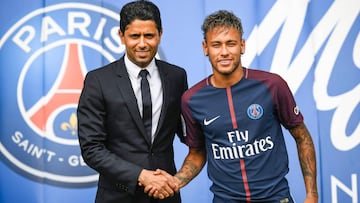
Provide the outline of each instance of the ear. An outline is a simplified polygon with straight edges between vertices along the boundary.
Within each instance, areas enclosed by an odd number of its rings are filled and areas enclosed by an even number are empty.
[[[245,53],[245,50],[246,44],[244,39],[241,39],[240,50],[241,55]]]
[[[126,43],[124,41],[125,39],[124,38],[124,34],[119,28],[118,33],[118,34],[120,38],[122,44]]]
[[[208,51],[208,47],[206,42],[205,39],[202,43],[203,51],[205,56],[208,56],[209,55]]]
[[[161,41],[161,35],[162,37],[163,31],[161,29],[159,32],[159,45]]]

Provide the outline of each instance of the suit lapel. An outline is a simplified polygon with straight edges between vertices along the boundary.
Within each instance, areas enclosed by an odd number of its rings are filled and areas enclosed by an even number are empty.
[[[164,122],[165,116],[165,112],[167,112],[169,97],[169,81],[167,76],[167,72],[166,68],[165,68],[158,63],[155,64],[157,65],[159,72],[160,78],[162,83],[163,95],[163,102],[160,115],[158,125],[155,134],[155,140],[157,137],[157,135],[162,126]]]
[[[151,141],[149,137],[146,134],[145,128],[142,121],[140,113],[138,107],[136,98],[127,72],[124,61],[124,57],[123,57],[118,61],[117,66],[114,66],[114,72],[119,76],[118,79],[118,87],[123,98],[128,108],[130,113],[130,117],[132,117],[135,122],[135,123],[148,143],[149,144],[151,145]]]

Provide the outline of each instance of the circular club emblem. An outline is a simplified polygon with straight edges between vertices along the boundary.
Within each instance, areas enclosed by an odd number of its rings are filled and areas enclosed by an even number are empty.
[[[14,167],[23,175],[39,181],[57,185],[76,187],[83,187],[92,186],[97,182],[98,174],[87,166],[82,159],[77,136],[77,118],[76,114],[77,104],[83,85],[84,76],[89,70],[99,67],[120,57],[124,50],[118,35],[119,17],[118,12],[94,5],[82,3],[64,3],[52,5],[35,10],[23,17],[10,28],[1,38],[0,44],[1,52],[1,81],[6,84],[7,89],[1,92],[2,98],[0,105],[0,113],[2,120],[0,124],[1,138],[0,146],[2,157],[10,166]]]
[[[248,117],[255,120],[261,118],[263,114],[263,110],[262,106],[261,106],[258,104],[252,104],[248,107],[247,112]]]

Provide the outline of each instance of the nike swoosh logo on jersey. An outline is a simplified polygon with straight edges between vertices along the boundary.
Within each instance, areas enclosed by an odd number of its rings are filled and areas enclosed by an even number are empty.
[[[220,116],[221,115],[217,116],[209,120],[206,120],[206,117],[204,120],[204,125],[206,126],[210,124],[220,117]]]

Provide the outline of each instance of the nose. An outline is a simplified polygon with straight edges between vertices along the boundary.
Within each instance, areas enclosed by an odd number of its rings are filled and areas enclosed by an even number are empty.
[[[146,40],[144,36],[141,36],[139,39],[139,43],[137,44],[141,47],[147,46],[146,45],[145,39]]]
[[[224,44],[221,46],[221,50],[220,51],[221,55],[228,55],[229,52],[227,47],[226,44]]]

